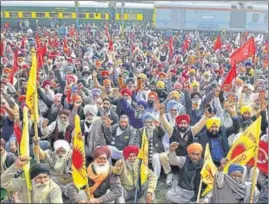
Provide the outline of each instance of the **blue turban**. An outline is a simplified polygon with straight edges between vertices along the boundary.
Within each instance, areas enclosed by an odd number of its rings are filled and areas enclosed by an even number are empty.
[[[251,66],[251,63],[250,62],[246,62],[245,65],[246,66]]]
[[[92,95],[96,95],[100,96],[102,94],[102,90],[97,88],[95,88],[91,90]]]
[[[155,120],[155,117],[150,113],[149,112],[145,113],[142,117],[142,122],[147,121],[145,120],[151,119]]]
[[[145,110],[147,107],[147,103],[144,101],[139,101],[137,104],[138,107],[139,105],[144,107]]]
[[[178,109],[179,107],[179,103],[177,101],[173,100],[172,100],[168,102],[167,107],[167,112],[171,110],[173,108]]]
[[[228,173],[228,174],[233,172],[236,171],[240,171],[242,174],[244,171],[244,170],[243,166],[236,164],[232,164],[229,166]]]

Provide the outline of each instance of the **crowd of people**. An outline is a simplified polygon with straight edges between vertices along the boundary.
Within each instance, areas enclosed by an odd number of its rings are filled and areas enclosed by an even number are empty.
[[[180,31],[173,34],[173,44],[166,33],[147,26],[118,26],[114,27],[89,24],[82,24],[79,31],[74,29],[74,25],[67,25],[68,31],[66,36],[61,36],[55,27],[38,27],[35,32],[22,29],[1,28],[1,153],[1,198],[4,202],[25,203],[50,203],[123,203],[133,200],[137,202],[150,203],[156,202],[155,193],[160,177],[164,175],[169,188],[166,194],[166,201],[174,203],[196,202],[200,195],[199,188],[206,144],[209,144],[212,159],[218,170],[214,176],[213,189],[200,199],[200,203],[249,203],[252,192],[254,169],[251,165],[230,164],[227,173],[223,170],[229,160],[226,156],[237,138],[260,116],[262,117],[260,140],[268,144],[268,83],[268,47],[265,34],[249,33],[219,32],[223,45],[217,50],[213,49],[217,33],[196,31]],[[37,84],[39,120],[38,125],[38,138],[34,137],[36,133],[30,112],[28,122],[30,141],[30,157],[19,155],[18,129],[23,129],[23,109],[26,105],[27,84],[31,67],[32,48],[36,48],[36,36],[47,52],[43,53],[44,61],[38,69]],[[86,164],[89,187],[77,188],[72,176],[73,139],[76,115],[79,115],[82,135],[85,144]],[[231,84],[231,89],[225,89],[222,85],[231,67],[230,55],[253,35],[255,39],[256,55],[236,64],[237,75]],[[255,203],[268,203],[268,166],[267,170],[256,168],[256,187],[253,199]],[[138,157],[144,133],[148,139],[147,180],[143,185],[139,182],[141,162]],[[22,169],[30,163],[31,191],[26,185]],[[14,54],[18,50],[18,71],[13,74]],[[35,164],[34,159],[38,155],[41,162]],[[203,183],[201,193],[207,186]],[[175,183],[175,175],[179,176]]]

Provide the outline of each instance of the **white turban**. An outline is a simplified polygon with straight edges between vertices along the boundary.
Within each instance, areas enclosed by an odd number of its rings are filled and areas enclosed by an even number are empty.
[[[86,115],[87,112],[89,112],[95,116],[97,115],[98,111],[96,106],[87,104],[87,106],[86,104],[83,110],[85,115]]]
[[[70,151],[70,147],[69,143],[65,140],[58,140],[54,142],[54,148],[56,152],[59,148],[62,148],[66,150],[66,151]]]

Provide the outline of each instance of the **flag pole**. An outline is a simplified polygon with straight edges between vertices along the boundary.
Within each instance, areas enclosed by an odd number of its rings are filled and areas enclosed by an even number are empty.
[[[201,202],[200,201],[200,197],[202,185],[202,178],[200,178],[199,191],[198,189],[197,203]]]
[[[254,161],[254,167],[253,165],[254,170],[253,174],[252,183],[251,192],[250,203],[255,203],[253,202],[254,200],[255,190],[256,186],[257,178],[256,180],[257,175],[256,172],[257,166],[258,154],[259,148],[258,143],[259,145],[259,141],[258,139],[256,148],[255,152]]]

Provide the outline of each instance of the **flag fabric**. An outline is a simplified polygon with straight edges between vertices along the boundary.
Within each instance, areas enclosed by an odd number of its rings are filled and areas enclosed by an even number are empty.
[[[222,44],[221,38],[220,35],[216,38],[214,45],[213,50],[214,48],[214,52],[215,51],[221,48]]]
[[[229,165],[233,163],[242,165],[246,165],[256,153],[256,148],[258,148],[259,144],[259,139],[261,131],[261,116],[249,126],[241,135],[235,142],[230,149],[226,157],[230,160],[226,166],[225,165],[224,172],[228,173],[227,172]]]
[[[147,167],[148,159],[148,149],[149,145],[148,140],[146,133],[146,129],[144,128],[142,136],[142,141],[140,150],[138,156],[138,158],[142,160],[142,162],[140,168],[140,173],[141,185],[142,185],[147,181],[148,173],[148,165]]]
[[[73,181],[75,185],[78,189],[81,189],[82,187],[87,185],[88,183],[86,167],[85,150],[85,145],[82,136],[80,124],[80,119],[78,115],[76,115],[75,118],[75,128],[73,140],[73,145],[72,164],[72,173]]]
[[[171,36],[169,42],[169,54],[170,56],[168,57],[172,58],[173,57],[174,45],[174,40],[173,36]]]
[[[20,145],[22,137],[22,134],[21,129],[19,123],[20,122],[14,122],[14,132],[16,139],[17,143]]]
[[[183,44],[183,50],[188,50],[189,48],[190,41],[189,41],[188,37],[186,37]]]
[[[214,177],[218,170],[212,159],[209,147],[209,146],[208,142],[206,145],[204,158],[204,162],[203,167],[200,173],[201,174],[201,178],[203,182],[203,183],[207,184],[207,186],[203,193],[202,192],[202,196],[204,196],[213,189]]]
[[[230,57],[231,61],[231,62],[232,67],[234,63],[238,63],[246,59],[251,56],[255,55],[256,51],[254,39],[254,37],[251,37],[243,46],[239,48],[235,51],[234,51]]]
[[[68,54],[69,56],[70,54],[70,49],[68,48],[67,41],[66,37],[65,36],[63,43],[63,47],[64,53]]]
[[[30,157],[29,139],[28,121],[28,109],[29,108],[25,107],[23,109],[23,132],[20,145],[20,155],[22,156],[26,156]],[[30,170],[30,162],[27,163],[27,164],[23,166],[23,170],[24,172],[27,185],[27,188],[30,190],[32,190],[32,187],[31,182],[29,168]]]
[[[18,50],[15,50],[13,58],[13,68],[11,74],[10,72],[9,80],[12,85],[14,85],[14,77],[15,73],[19,70],[18,63]]]
[[[232,67],[229,71],[222,85],[222,89],[226,91],[226,92],[230,91],[232,87],[232,83],[233,81],[236,77],[236,63],[234,63]]]
[[[31,116],[32,120],[38,120],[39,116],[38,109],[38,99],[36,81],[37,83],[37,61],[36,57],[37,57],[35,52],[32,52],[32,64],[31,68],[27,85],[26,99],[26,103],[31,112]]]
[[[259,144],[259,150],[258,155],[257,166],[259,169],[261,171],[267,174],[268,174],[268,143],[267,143],[264,141],[260,141]],[[253,166],[254,164],[254,158],[252,158],[248,163],[248,165]]]
[[[0,46],[0,57],[4,57],[3,56],[5,49],[5,39],[1,37]]]

